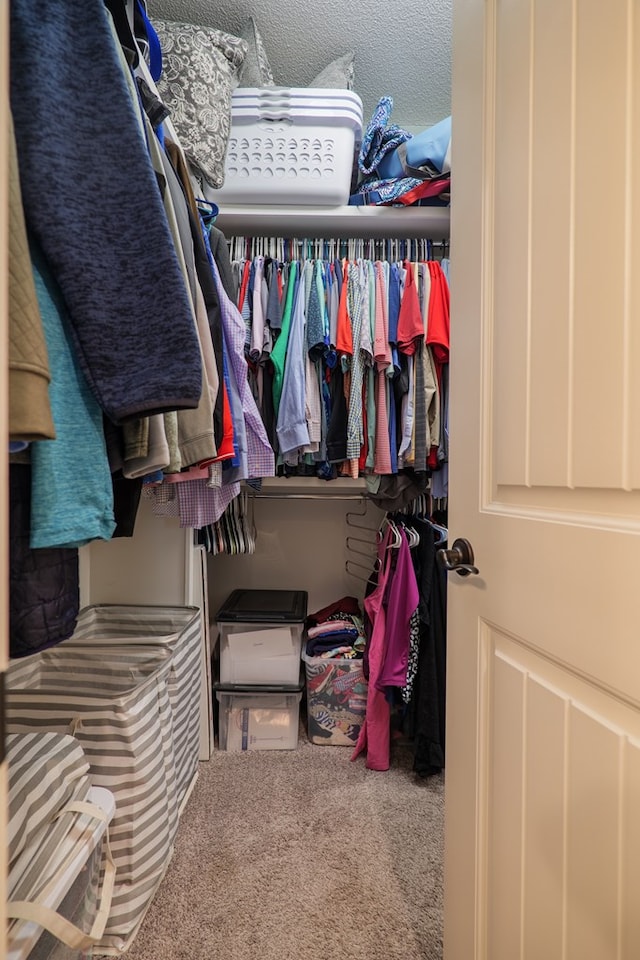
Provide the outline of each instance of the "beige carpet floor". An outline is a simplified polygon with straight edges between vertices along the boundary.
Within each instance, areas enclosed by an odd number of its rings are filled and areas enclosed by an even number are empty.
[[[406,747],[395,745],[389,772],[368,772],[362,758],[352,764],[348,748],[311,745],[303,736],[296,751],[236,753],[217,752],[210,762],[200,764],[200,775],[182,818],[173,859],[128,956],[128,960],[442,960],[442,867],[444,788],[442,776],[420,781],[411,771],[411,756]]]

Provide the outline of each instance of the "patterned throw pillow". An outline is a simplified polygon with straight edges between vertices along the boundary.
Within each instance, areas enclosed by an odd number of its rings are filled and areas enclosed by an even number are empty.
[[[214,188],[220,188],[224,181],[224,167],[231,122],[231,97],[247,52],[247,45],[244,40],[215,29],[192,24],[153,19],[153,23],[162,46],[163,64],[162,76],[157,84],[159,94],[171,113],[171,119],[186,155],[199,174]]]

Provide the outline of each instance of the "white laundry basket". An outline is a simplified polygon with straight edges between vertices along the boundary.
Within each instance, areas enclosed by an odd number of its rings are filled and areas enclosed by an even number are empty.
[[[268,87],[264,88],[237,88],[232,95],[232,121],[226,156],[224,184],[220,189],[206,191],[207,197],[219,204],[342,205],[348,203],[356,148],[362,139],[362,103],[356,93],[346,90]]]
[[[110,789],[116,800],[116,811],[111,828],[112,853],[116,866],[116,879],[111,908],[104,936],[95,952],[120,954],[130,945],[170,861],[178,820],[178,810],[172,717],[168,680],[172,655],[167,646],[135,644],[118,648],[118,658],[105,659],[104,649],[62,644],[12,663],[7,672],[6,724],[9,733],[41,731],[72,733],[80,743],[90,765],[92,783]]]

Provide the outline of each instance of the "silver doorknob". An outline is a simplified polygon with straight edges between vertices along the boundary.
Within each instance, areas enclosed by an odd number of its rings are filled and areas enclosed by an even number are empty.
[[[479,574],[479,570],[474,564],[474,553],[470,542],[463,538],[457,538],[450,549],[442,549],[437,552],[437,558],[441,566],[448,571],[454,571],[461,576],[465,577],[471,574]]]

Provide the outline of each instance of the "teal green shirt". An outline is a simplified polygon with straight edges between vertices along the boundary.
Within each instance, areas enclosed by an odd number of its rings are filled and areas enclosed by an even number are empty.
[[[294,291],[297,285],[298,271],[298,263],[293,261],[289,273],[282,318],[282,328],[270,356],[274,368],[273,385],[273,403],[276,422],[277,420],[282,392],[286,354],[291,322]]]

